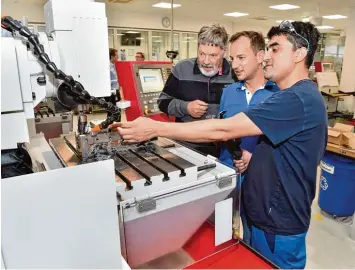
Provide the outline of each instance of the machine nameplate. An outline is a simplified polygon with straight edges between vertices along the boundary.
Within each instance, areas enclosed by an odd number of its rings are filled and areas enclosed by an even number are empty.
[[[148,198],[146,199],[142,199],[144,200],[137,201],[137,211],[140,213],[156,209],[156,200],[152,198]]]
[[[224,188],[232,184],[232,177],[224,177],[222,178],[217,180],[217,186],[222,189],[223,188]]]

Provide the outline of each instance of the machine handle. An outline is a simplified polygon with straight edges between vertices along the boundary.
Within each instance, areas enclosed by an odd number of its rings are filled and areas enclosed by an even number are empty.
[[[242,151],[240,147],[242,141],[239,137],[238,139],[233,139],[229,140],[226,142],[222,143],[227,149],[229,153],[230,153],[234,160],[240,160],[242,156]],[[225,110],[224,110],[220,112],[218,116],[219,119],[224,119],[224,117],[227,111]]]

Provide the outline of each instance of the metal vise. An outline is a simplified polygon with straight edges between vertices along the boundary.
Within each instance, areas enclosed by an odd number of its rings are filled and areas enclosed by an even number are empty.
[[[106,145],[108,149],[111,148],[116,148],[120,146],[121,144],[122,139],[118,133],[116,132],[100,132],[96,133],[92,133],[79,135],[76,136],[76,145],[82,159],[82,160],[86,160],[89,156],[92,150],[95,145]]]

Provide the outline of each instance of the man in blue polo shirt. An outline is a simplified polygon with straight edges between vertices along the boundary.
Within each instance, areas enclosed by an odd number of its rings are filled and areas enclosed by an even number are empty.
[[[140,142],[155,137],[161,137],[198,142],[224,141],[235,138],[259,135],[259,140],[248,167],[248,172],[243,184],[245,212],[251,227],[251,244],[253,248],[282,268],[304,268],[306,263],[306,234],[309,227],[311,215],[311,205],[315,195],[317,167],[326,149],[327,137],[327,114],[324,101],[316,85],[308,77],[308,70],[313,61],[320,37],[319,31],[310,23],[285,21],[277,27],[272,27],[268,34],[269,41],[268,48],[264,58],[265,66],[264,70],[266,78],[276,83],[281,90],[262,103],[247,111],[226,119],[212,119],[189,123],[176,123],[158,122],[148,118],[139,118],[132,122],[113,124],[126,142]]]
[[[234,83],[223,90],[219,112],[225,111],[225,118],[231,117],[241,112],[244,112],[262,102],[279,90],[275,83],[268,81],[264,78],[264,74],[262,65],[265,52],[265,41],[262,34],[254,31],[244,31],[233,34],[230,40],[230,59],[232,63],[232,68],[239,82]],[[225,147],[221,147],[220,156],[219,160],[225,164],[231,166],[235,166],[239,172],[243,173],[242,180],[243,181],[246,169],[249,163],[251,156],[254,150],[259,136],[250,136],[242,139],[241,147],[242,151],[242,158],[239,160],[234,160],[229,152]],[[241,216],[243,227],[243,240],[250,245],[250,231],[244,214],[243,205],[241,207]]]

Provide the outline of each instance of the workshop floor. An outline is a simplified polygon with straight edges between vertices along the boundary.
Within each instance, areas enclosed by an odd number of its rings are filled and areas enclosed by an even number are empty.
[[[318,204],[318,189],[317,194],[312,206],[312,215],[310,228],[307,237],[307,261],[306,268],[311,269],[355,269],[355,242],[349,238],[351,227],[349,222],[346,224],[335,221],[332,219],[321,214]],[[319,187],[318,183],[317,187]]]
[[[349,223],[346,224],[335,221],[332,219],[321,214],[318,204],[318,187],[317,189],[317,194],[312,206],[312,215],[310,228],[307,237],[307,261],[306,268],[311,269],[351,269],[355,268],[355,241],[352,241],[349,236],[351,227]],[[104,120],[107,114],[94,114],[92,115],[88,115],[88,121],[97,120]],[[77,117],[73,117],[74,127],[77,127]],[[166,259],[170,261],[171,257],[169,255]],[[125,119],[125,115],[123,115],[122,119]],[[316,186],[319,187],[319,182]],[[319,178],[319,172],[318,174],[318,180]],[[179,256],[181,260],[181,255]]]

